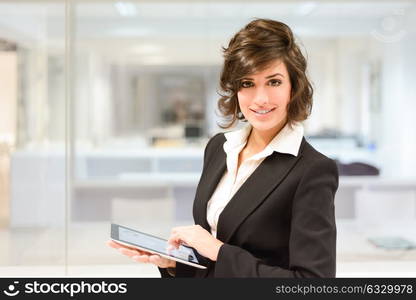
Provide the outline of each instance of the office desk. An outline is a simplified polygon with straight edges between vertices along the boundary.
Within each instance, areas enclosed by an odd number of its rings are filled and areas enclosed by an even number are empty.
[[[71,182],[71,221],[103,221],[111,219],[111,202],[115,199],[128,199],[139,202],[143,199],[172,199],[175,209],[174,218],[185,219],[191,217],[191,206],[196,188],[202,169],[203,149],[196,147],[184,149],[144,149],[136,151],[99,151],[78,153],[74,162],[74,171],[75,177]],[[62,225],[65,215],[65,185],[69,182],[65,176],[65,157],[63,153],[18,152],[13,154],[11,161],[11,226]],[[337,218],[362,220],[376,217],[383,218],[391,216],[395,218],[416,218],[416,178],[396,178],[353,176],[351,177],[341,177],[335,203]]]

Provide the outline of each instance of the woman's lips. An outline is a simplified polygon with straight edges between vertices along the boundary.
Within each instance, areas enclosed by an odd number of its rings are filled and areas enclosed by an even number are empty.
[[[274,108],[270,109],[258,109],[256,112],[256,110],[250,109],[252,112],[259,116],[264,116],[268,115],[268,114],[276,109],[277,108]],[[257,111],[269,111],[266,113],[258,113]]]

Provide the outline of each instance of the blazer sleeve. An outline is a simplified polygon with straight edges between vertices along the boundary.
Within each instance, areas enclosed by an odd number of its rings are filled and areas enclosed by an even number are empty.
[[[215,267],[215,277],[290,277],[294,278],[307,277],[335,277],[336,267],[336,228],[334,212],[334,201],[335,193],[338,187],[338,170],[334,161],[325,157],[312,164],[304,173],[296,190],[293,200],[289,246],[289,268],[285,269],[277,266],[268,265],[240,247],[228,244],[223,244],[220,249]]]
[[[176,265],[175,271],[175,276],[173,276],[168,272],[166,268],[158,268],[162,278],[183,277],[194,277],[196,269],[194,267],[184,264],[177,262]],[[222,134],[221,132],[210,138],[204,150],[203,168],[202,172],[201,177],[205,170],[205,169],[209,162],[213,152],[211,148],[212,146],[212,141],[218,136]]]

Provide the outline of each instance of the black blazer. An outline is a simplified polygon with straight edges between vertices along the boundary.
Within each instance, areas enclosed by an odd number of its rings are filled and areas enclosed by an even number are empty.
[[[233,196],[220,215],[217,228],[217,238],[225,243],[220,249],[216,263],[208,259],[208,268],[204,270],[177,263],[175,277],[334,277],[336,270],[336,227],[334,213],[334,198],[338,185],[338,171],[335,162],[317,151],[303,138],[297,157],[287,154],[274,152],[261,163]],[[218,133],[210,139],[205,149],[203,170],[197,188],[193,208],[194,222],[210,232],[210,227],[207,221],[207,204],[226,169],[226,154],[222,147],[225,141],[224,133]],[[162,277],[171,277],[166,269],[159,268]]]

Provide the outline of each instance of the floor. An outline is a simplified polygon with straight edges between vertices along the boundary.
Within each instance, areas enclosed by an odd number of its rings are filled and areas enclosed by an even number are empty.
[[[0,230],[0,277],[63,277],[67,276],[76,277],[159,277],[159,271],[152,265],[136,263],[121,255],[113,249],[106,246],[109,230],[109,223],[90,222],[92,223],[71,224],[68,233],[68,251],[65,253],[65,232],[64,228],[24,229],[6,229]],[[368,242],[367,238],[371,236],[392,235],[399,235],[416,242],[416,224],[399,222],[387,225],[373,224],[359,224],[355,221],[341,220],[336,222],[338,227],[337,250],[337,277],[416,277],[416,249],[410,250],[385,250],[377,248]],[[189,222],[160,221],[142,218],[142,222],[125,222],[124,225],[128,225],[159,236],[167,237],[171,227],[189,224]],[[65,265],[65,255],[69,264]]]

